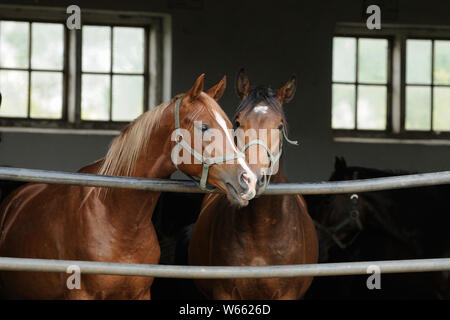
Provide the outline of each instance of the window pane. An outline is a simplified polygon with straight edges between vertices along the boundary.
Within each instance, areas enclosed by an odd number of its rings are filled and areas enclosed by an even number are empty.
[[[28,101],[28,72],[24,71],[12,71],[0,70],[0,89],[2,96],[2,104],[0,110],[0,116],[5,117],[27,117]]]
[[[358,110],[357,129],[383,130],[386,128],[387,90],[385,86],[372,86],[360,85],[358,88],[358,99],[357,104]]]
[[[28,68],[29,46],[29,23],[25,22],[18,22],[0,21],[0,67],[19,68]]]
[[[91,72],[110,72],[110,51],[111,47],[110,40],[111,31],[110,27],[92,26],[84,26],[82,34],[83,39],[82,44],[82,71]]]
[[[115,27],[113,30],[114,33],[113,38],[114,51],[113,52],[113,72],[143,73],[144,67],[144,29],[140,28],[120,27]]]
[[[355,97],[355,86],[353,85],[333,84],[332,103],[332,129],[353,129],[354,127],[355,109],[354,105]]]
[[[407,47],[406,54],[407,58],[406,65],[406,77],[407,83],[416,84],[431,84],[431,48],[432,42],[429,40],[407,40]]]
[[[441,41],[435,40],[435,54],[434,77],[434,82],[437,84],[443,84],[450,85],[450,41]]]
[[[377,83],[387,83],[387,65],[388,43],[387,39],[359,39],[358,68],[358,80],[362,82]]]
[[[61,119],[62,115],[62,82],[63,80],[62,73],[56,72],[32,72],[31,77],[31,89],[30,112],[32,118]]]
[[[109,120],[110,91],[110,77],[107,75],[85,75],[82,76],[82,95],[81,118],[84,120]]]
[[[431,87],[406,86],[406,109],[405,128],[408,130],[430,130],[431,120]]]
[[[143,112],[143,76],[113,76],[113,93],[112,120],[117,121],[129,121],[134,119]]]
[[[62,24],[42,23],[32,23],[32,53],[31,62],[32,68],[40,69],[63,70],[64,33],[64,29]]]
[[[355,66],[356,44],[356,38],[340,37],[335,37],[333,40],[333,68],[332,75],[333,81],[338,81],[355,82]]]
[[[433,116],[433,129],[436,131],[450,131],[450,88],[446,87],[435,87],[433,95],[434,95]]]

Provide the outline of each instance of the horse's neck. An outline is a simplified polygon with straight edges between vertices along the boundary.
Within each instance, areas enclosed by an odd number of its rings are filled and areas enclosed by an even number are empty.
[[[286,201],[297,201],[294,199],[290,199],[283,195],[275,195],[273,196],[261,196],[250,201],[248,206],[236,211],[237,215],[238,223],[241,224],[247,225],[262,231],[266,230],[273,233],[273,229],[278,227],[283,228],[286,223],[289,223],[291,216],[289,210],[285,209]],[[272,176],[270,181],[276,183],[288,182],[281,171],[278,172],[278,173]]]
[[[366,195],[367,207],[368,212],[367,213],[371,218],[371,222],[367,228],[376,232],[383,232],[385,235],[390,236],[405,244],[414,245],[414,236],[418,231],[417,226],[421,225],[421,228],[425,226],[422,221],[417,221],[417,211],[421,211],[420,209],[414,210],[409,210],[406,203],[401,199],[409,200],[412,196],[403,196],[403,191],[396,190],[394,191],[376,193],[372,196],[370,195]],[[412,198],[416,199],[421,198],[417,196]]]
[[[106,196],[101,193],[92,192],[87,201],[91,201],[91,205],[98,205],[101,200],[101,206],[107,210],[109,218],[113,224],[123,226],[133,225],[134,226],[144,223],[148,224],[151,220],[160,192],[154,192],[139,190],[112,188],[107,191]],[[167,133],[156,131],[152,137],[148,148],[139,155],[135,171],[131,177],[158,178],[169,178],[175,169],[170,158],[170,144],[161,142],[169,138]],[[102,159],[80,170],[86,173],[97,173],[101,165]]]

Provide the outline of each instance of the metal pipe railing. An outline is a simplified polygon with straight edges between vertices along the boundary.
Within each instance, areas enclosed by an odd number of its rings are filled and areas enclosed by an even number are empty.
[[[0,179],[19,181],[74,185],[97,187],[122,188],[163,192],[178,192],[205,193],[194,182],[185,180],[152,179],[110,176],[52,171],[4,167],[0,167]],[[420,187],[444,184],[450,184],[450,171],[407,175],[389,177],[368,179],[331,182],[307,183],[272,183],[266,189],[264,194],[270,195],[293,194],[330,194],[364,192],[406,188]],[[216,190],[212,192],[218,193],[220,191]]]
[[[66,272],[68,267],[75,265],[80,268],[81,273],[138,276],[181,278],[268,278],[308,276],[323,276],[361,274],[367,274],[369,267],[374,265],[379,267],[381,273],[424,272],[450,270],[450,258],[436,259],[358,262],[293,265],[245,267],[221,267],[148,265],[101,262],[37,259],[16,258],[0,257],[0,270],[9,271],[60,272]],[[104,176],[98,175],[4,167],[0,167],[0,179],[18,181],[76,185],[96,187],[125,188],[130,189],[167,192],[183,192],[204,193],[191,181]],[[429,186],[450,183],[450,171],[409,175],[361,180],[313,183],[277,183],[269,185],[264,194],[315,194],[363,192]]]
[[[404,260],[333,263],[293,265],[263,266],[245,267],[239,266],[208,266],[190,266],[156,265],[80,261],[36,259],[0,257],[0,270],[7,271],[50,272],[66,273],[69,266],[79,266],[81,274],[92,274],[159,277],[166,278],[213,279],[246,278],[279,278],[283,277],[352,275],[369,273],[368,268],[372,266],[378,266],[381,273],[398,273],[443,271],[450,270],[450,258],[432,259]]]

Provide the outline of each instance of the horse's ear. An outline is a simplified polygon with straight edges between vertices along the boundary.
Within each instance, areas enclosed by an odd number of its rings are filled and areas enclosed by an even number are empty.
[[[277,91],[277,95],[282,105],[283,104],[291,101],[294,96],[296,89],[296,85],[297,79],[295,74],[293,74],[287,83],[281,88]]]
[[[248,94],[250,90],[250,83],[248,77],[245,73],[245,72],[244,68],[241,68],[237,76],[236,83],[236,89],[237,93],[241,99],[244,99]]]
[[[205,74],[203,73],[198,77],[193,86],[187,93],[186,95],[193,99],[197,98],[203,90],[204,86],[204,80]]]
[[[337,157],[336,155],[335,160],[335,171],[338,172],[345,170],[347,167],[346,161],[345,161],[344,157]]]
[[[226,86],[226,76],[224,76],[218,83],[207,91],[207,94],[213,98],[217,101],[221,98],[225,90]]]

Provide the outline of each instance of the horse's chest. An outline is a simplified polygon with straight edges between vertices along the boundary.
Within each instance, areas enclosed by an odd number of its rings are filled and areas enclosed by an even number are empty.
[[[222,247],[224,251],[222,256],[235,261],[227,261],[232,265],[239,265],[258,266],[297,263],[302,263],[301,258],[303,257],[304,245],[303,240],[300,234],[294,230],[293,232],[286,231],[282,234],[270,234],[257,237],[252,233],[245,233],[237,235],[228,241],[226,245]]]
[[[108,241],[97,242],[96,251],[89,252],[91,256],[90,260],[138,264],[158,264],[160,255],[160,248],[156,236],[150,231],[146,238],[136,237],[136,240],[118,239],[112,238]],[[82,288],[89,298],[98,299],[135,299],[141,297],[149,292],[153,279],[149,277],[130,277],[99,275],[82,275],[81,280],[81,284]]]
[[[222,282],[223,287],[215,290],[222,290],[231,295],[232,299],[298,299],[298,290],[301,286],[301,279],[297,278],[274,278],[272,279],[227,279]],[[272,246],[264,249],[259,248],[251,250],[243,250],[233,257],[233,261],[228,261],[228,265],[249,266],[264,266],[290,264],[301,264],[304,255],[292,248],[284,248],[276,246]]]
[[[95,255],[95,261],[107,261],[124,263],[141,264],[156,264],[159,262],[160,254],[160,247],[157,241],[147,241],[144,243],[131,243],[125,246],[122,245],[110,246],[102,250],[102,253],[97,252]]]

